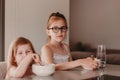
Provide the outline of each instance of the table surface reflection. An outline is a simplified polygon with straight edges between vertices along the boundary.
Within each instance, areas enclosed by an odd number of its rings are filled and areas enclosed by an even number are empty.
[[[64,71],[56,71],[53,75],[44,77],[40,76],[32,75],[27,77],[21,78],[12,78],[9,80],[97,80],[92,78],[94,78],[98,76],[105,75],[109,75],[116,76],[120,77],[120,65],[115,65],[107,64],[105,68],[104,69],[103,71],[102,69],[102,74],[100,70],[93,70],[95,71],[90,70],[86,70],[80,67],[75,68],[70,70]],[[101,79],[96,79],[99,80]]]

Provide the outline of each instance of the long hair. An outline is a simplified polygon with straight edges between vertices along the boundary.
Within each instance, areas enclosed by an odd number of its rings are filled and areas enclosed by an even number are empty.
[[[64,26],[67,26],[67,22],[65,16],[62,14],[58,12],[54,13],[52,13],[49,17],[47,24],[46,30],[48,30],[52,23],[59,20],[63,20],[64,21],[66,25]],[[51,38],[52,37],[48,36],[47,41],[49,42]]]
[[[17,64],[15,60],[16,52],[17,54],[17,49],[19,45],[29,44],[34,54],[35,53],[36,53],[34,48],[30,40],[27,39],[23,37],[19,37],[17,38],[13,41],[11,43],[9,47],[8,55],[7,62],[7,69],[11,67],[12,66],[17,66]]]

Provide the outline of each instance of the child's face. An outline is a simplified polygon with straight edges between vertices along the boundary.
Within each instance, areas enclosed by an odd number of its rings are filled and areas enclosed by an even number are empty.
[[[33,52],[29,44],[26,44],[22,45],[18,45],[18,46],[15,58],[17,64],[18,64],[29,54],[33,53]]]
[[[55,41],[59,42],[63,41],[66,36],[66,33],[67,31],[65,22],[62,20],[58,20],[54,22],[50,25],[50,26],[48,31],[48,35],[51,36],[51,40],[55,40]],[[54,28],[54,31],[53,29],[49,29],[52,28]],[[57,31],[56,32],[56,30],[57,30]]]

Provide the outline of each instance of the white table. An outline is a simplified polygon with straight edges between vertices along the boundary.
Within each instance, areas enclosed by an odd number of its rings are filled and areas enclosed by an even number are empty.
[[[96,77],[100,75],[100,71],[98,70],[93,70],[95,71],[90,70],[86,70],[80,67],[72,69],[71,70],[63,71],[56,71],[53,75],[45,77],[38,76],[34,75],[23,78],[13,78],[9,80],[82,80],[91,78]],[[115,76],[119,76],[120,78],[120,65],[113,65],[107,64],[104,70],[103,74],[111,75]]]

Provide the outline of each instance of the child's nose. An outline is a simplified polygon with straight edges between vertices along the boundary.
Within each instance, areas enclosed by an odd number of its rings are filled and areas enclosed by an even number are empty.
[[[28,53],[24,52],[24,56],[28,55],[26,54]]]
[[[58,33],[62,33],[62,29],[59,29]]]

